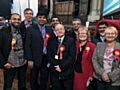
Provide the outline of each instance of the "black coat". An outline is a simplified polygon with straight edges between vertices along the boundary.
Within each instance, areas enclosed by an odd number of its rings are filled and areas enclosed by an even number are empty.
[[[11,46],[12,36],[11,31],[11,27],[5,27],[1,29],[0,32],[0,68],[3,68],[4,66],[7,62],[8,57],[11,50]],[[22,35],[22,34],[21,33],[21,35]],[[23,38],[22,39],[23,41]]]
[[[77,39],[77,37],[74,31],[72,31],[67,34],[67,35],[72,38],[76,41]]]
[[[25,51],[26,59],[29,61],[33,61],[35,66],[40,66],[42,61],[43,53],[43,48],[44,42],[42,36],[42,35],[37,24],[33,25],[27,28],[26,32],[25,47]],[[52,31],[50,27],[45,26],[45,29],[47,33],[51,33],[51,31]]]
[[[50,69],[51,75],[56,77],[60,77],[64,79],[71,78],[73,77],[73,65],[75,58],[75,53],[76,53],[75,49],[76,51],[75,46],[75,41],[71,38],[67,36],[66,35],[62,43],[62,45],[66,46],[65,47],[65,50],[63,52],[63,59],[61,60],[56,60],[55,57],[56,54],[58,49],[58,39],[56,39],[56,38],[49,43],[48,48],[48,60],[50,64]],[[59,65],[62,71],[63,72],[59,73],[55,70],[54,66],[57,65]]]
[[[23,36],[23,40],[24,38],[23,42],[25,42],[26,30],[27,29],[24,23],[24,21],[22,21],[20,25],[20,28],[22,29],[20,29]],[[35,23],[33,21],[31,25],[34,25]]]

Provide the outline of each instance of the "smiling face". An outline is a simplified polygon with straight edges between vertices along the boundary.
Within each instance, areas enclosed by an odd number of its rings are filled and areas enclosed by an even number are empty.
[[[55,32],[57,36],[61,38],[61,37],[65,35],[65,30],[63,25],[59,24],[58,23],[55,27]]]
[[[20,15],[16,14],[13,14],[10,19],[10,23],[13,28],[16,29],[20,27],[21,21]]]
[[[32,10],[28,10],[24,12],[24,16],[26,21],[31,21],[33,16],[33,11]]]
[[[60,23],[58,18],[52,18],[52,20],[51,24],[54,28],[55,26],[56,25]]]
[[[102,37],[103,36],[105,35],[104,31],[105,33],[105,29],[108,27],[104,24],[103,25],[99,25],[98,28],[99,33]]]
[[[115,39],[116,37],[117,39],[118,33],[116,28],[111,26],[112,27],[108,27],[105,31],[105,37],[107,42],[113,42]]]
[[[79,30],[78,33],[78,37],[80,41],[87,41],[88,36],[87,35],[87,31],[83,29],[84,30]]]
[[[38,24],[43,25],[47,22],[47,20],[45,16],[46,15],[40,15],[38,16],[37,16],[36,20]]]

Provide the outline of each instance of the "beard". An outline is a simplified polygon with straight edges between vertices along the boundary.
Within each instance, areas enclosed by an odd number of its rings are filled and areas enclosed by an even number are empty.
[[[78,31],[78,29],[74,29],[74,31]]]
[[[11,26],[16,29],[19,29],[20,27],[20,25],[15,25],[12,23],[11,22]]]
[[[100,36],[105,36],[105,33],[103,32],[99,32]]]

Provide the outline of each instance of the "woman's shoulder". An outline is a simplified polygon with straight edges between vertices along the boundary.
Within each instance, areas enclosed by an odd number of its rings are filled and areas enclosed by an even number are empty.
[[[86,43],[91,46],[96,46],[93,42],[89,41]]]

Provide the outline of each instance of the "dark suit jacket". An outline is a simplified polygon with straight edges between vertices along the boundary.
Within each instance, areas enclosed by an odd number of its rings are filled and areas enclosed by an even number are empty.
[[[22,21],[20,27],[22,29],[20,29],[23,36],[24,41],[23,39],[24,43],[25,41],[26,29],[27,29],[24,23],[24,21]],[[33,21],[31,25],[34,25],[35,23]]]
[[[72,38],[76,41],[77,39],[76,35],[74,31],[72,31],[67,34],[67,35]]]
[[[29,61],[34,61],[35,66],[40,66],[42,61],[43,53],[43,49],[44,41],[42,37],[42,35],[37,24],[33,25],[27,28],[26,32],[25,47],[25,51],[26,59]],[[46,26],[45,25],[46,31],[47,33],[51,33],[51,28],[50,28]]]
[[[7,63],[7,61],[8,57],[11,50],[11,46],[12,36],[11,31],[11,27],[3,27],[0,31],[0,68],[3,68],[5,66],[3,65]]]
[[[75,41],[71,38],[67,36],[66,35],[62,43],[62,45],[63,45],[65,46],[65,50],[63,52],[63,59],[61,60],[56,60],[55,57],[56,53],[57,55],[58,45],[58,39],[55,38],[52,42],[49,43],[48,48],[48,60],[50,64],[50,70],[51,74],[55,76],[56,77],[60,77],[64,79],[68,78],[73,77],[73,65],[75,58]],[[58,73],[55,69],[54,67],[55,65],[59,65],[62,71],[61,73]],[[58,55],[59,57],[59,54]]]

